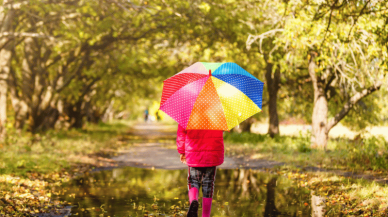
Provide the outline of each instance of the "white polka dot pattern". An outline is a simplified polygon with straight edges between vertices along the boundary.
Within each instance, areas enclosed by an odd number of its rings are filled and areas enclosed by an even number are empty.
[[[218,67],[213,73],[213,75],[221,75],[234,74],[238,74],[243,75],[256,79],[256,78],[241,67],[235,63],[229,62],[227,62]]]
[[[189,73],[206,74],[207,76],[208,72],[208,71],[204,65],[200,62],[196,62],[196,63],[192,65],[178,73],[176,74]]]
[[[195,102],[200,92],[207,81],[208,77],[205,77],[189,84],[183,87],[177,91],[171,96],[168,99],[159,109],[163,111],[180,124],[184,128],[186,129],[190,116],[192,110]]]
[[[187,129],[199,129],[220,130],[226,130],[228,129],[223,109],[219,98],[216,90],[213,83],[212,84],[212,79],[208,79],[202,90],[198,96],[193,108],[191,114],[188,125],[187,124]]]
[[[207,77],[207,75],[192,73],[185,73],[183,74],[176,75],[172,77],[171,77],[163,82],[163,89],[161,101],[160,105],[163,105],[166,100],[172,95],[181,88],[190,83],[199,80],[199,79]]]
[[[256,113],[261,111],[262,99],[263,83],[235,63],[215,63],[197,62],[168,79],[164,81],[163,90],[160,109],[175,120],[186,129],[200,129],[223,130],[229,130]],[[209,70],[212,72],[210,77]]]
[[[243,121],[253,115],[261,111],[261,109],[250,99],[243,93],[239,90],[233,86],[212,76],[212,80],[215,87],[217,91],[217,93],[220,98],[223,109],[225,114],[227,125],[229,130],[236,126]]]
[[[219,79],[235,87],[242,92],[254,102],[260,109],[262,106],[262,97],[263,87],[264,83],[257,79],[238,74],[230,74],[226,75],[213,75],[214,77]]]

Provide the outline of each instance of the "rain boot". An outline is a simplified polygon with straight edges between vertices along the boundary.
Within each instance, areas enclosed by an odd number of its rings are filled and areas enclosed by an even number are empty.
[[[199,205],[198,200],[198,189],[194,187],[192,187],[189,191],[189,197],[190,205],[189,210],[187,214],[187,217],[198,217],[198,209]]]
[[[190,205],[193,200],[197,200],[198,202],[198,194],[199,190],[195,187],[191,187],[193,188],[189,189],[189,194],[188,192],[189,196],[189,199]]]
[[[202,217],[210,217],[212,202],[212,198],[203,198],[202,209]]]

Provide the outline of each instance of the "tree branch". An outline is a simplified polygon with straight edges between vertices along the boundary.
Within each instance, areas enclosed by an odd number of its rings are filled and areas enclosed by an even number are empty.
[[[356,18],[352,26],[351,25],[351,29],[349,31],[347,39],[348,38],[349,41],[350,35],[354,27],[358,21],[358,20],[363,14],[363,13],[367,6],[370,2],[370,0],[368,0],[363,7],[360,12],[358,16],[356,16]]]
[[[248,50],[250,49],[252,44],[257,40],[260,39],[260,52],[263,53],[262,50],[262,42],[264,38],[269,37],[272,35],[276,34],[277,32],[281,32],[285,30],[283,29],[273,29],[271,30],[266,32],[259,35],[251,35],[250,33],[246,42],[246,46]]]
[[[325,90],[325,92],[326,94],[331,84],[336,77],[335,73],[331,73],[329,78],[327,80]]]
[[[379,81],[372,86],[359,92],[358,92],[352,97],[350,99],[343,107],[341,111],[334,116],[328,123],[326,129],[326,131],[327,133],[344,118],[357,102],[363,98],[378,90],[379,90],[382,85],[382,83],[383,82]]]
[[[8,36],[15,37],[26,37],[43,38],[47,38],[51,40],[55,40],[55,37],[47,35],[36,33],[31,33],[25,32],[21,33],[13,32],[3,32],[1,33],[0,34],[0,38]]]
[[[335,5],[337,4],[338,0],[336,0],[331,7],[330,12],[330,14],[328,24],[326,29],[325,34],[321,43],[320,47],[322,47],[322,46],[324,43],[326,39],[327,35],[328,34],[332,19],[332,14],[334,10]]]
[[[73,79],[78,75],[79,75],[79,73],[84,66],[87,58],[87,54],[86,56],[85,54],[81,61],[81,62],[77,67],[76,65],[76,69],[72,70],[74,71],[72,75],[70,75],[66,81],[64,81],[62,85],[55,90],[58,93],[60,93],[64,88],[68,86]]]

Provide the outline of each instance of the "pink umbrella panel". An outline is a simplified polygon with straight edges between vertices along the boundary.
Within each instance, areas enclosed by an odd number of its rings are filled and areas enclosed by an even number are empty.
[[[162,110],[186,129],[229,130],[236,126],[244,120],[261,111],[262,101],[263,83],[235,63],[208,63],[198,62],[164,81],[160,110]]]

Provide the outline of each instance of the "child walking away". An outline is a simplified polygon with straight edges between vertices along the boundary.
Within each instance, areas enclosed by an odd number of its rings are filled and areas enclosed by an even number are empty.
[[[223,130],[186,130],[178,124],[177,137],[177,149],[180,155],[181,162],[188,165],[188,186],[190,207],[186,217],[197,217],[199,204],[198,199],[199,190],[201,186],[203,195],[202,204],[202,217],[210,217],[216,172],[216,167],[222,164],[224,160],[224,155]]]

